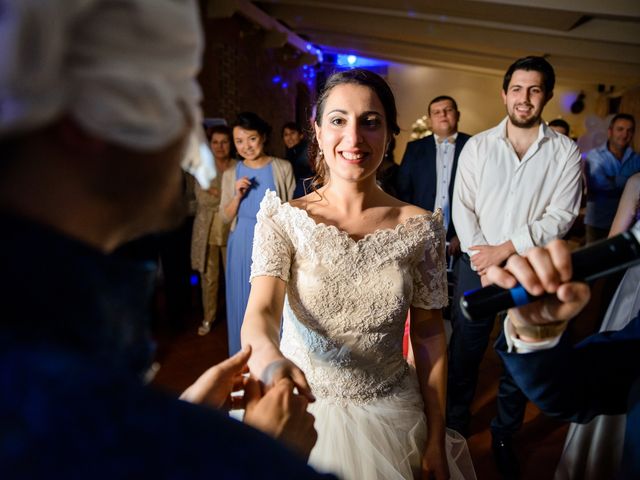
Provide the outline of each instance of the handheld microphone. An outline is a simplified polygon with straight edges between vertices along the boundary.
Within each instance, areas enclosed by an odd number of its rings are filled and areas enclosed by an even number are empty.
[[[626,268],[640,262],[640,220],[630,230],[609,239],[603,240],[573,252],[571,256],[573,271],[572,280],[588,282]],[[513,307],[519,307],[543,298],[546,294],[535,296],[527,292],[520,284],[508,290],[493,285],[465,293],[460,299],[460,305],[463,313],[470,320],[494,316],[500,312]]]

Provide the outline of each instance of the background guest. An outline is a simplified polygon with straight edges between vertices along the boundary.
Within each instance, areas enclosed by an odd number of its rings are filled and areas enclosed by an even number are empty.
[[[220,205],[222,174],[228,169],[235,168],[237,162],[232,157],[232,132],[229,127],[222,125],[210,127],[207,131],[210,146],[213,152],[218,176],[213,180],[209,189],[203,189],[196,183],[195,190],[197,209],[193,229],[191,249],[191,266],[200,273],[204,316],[198,332],[201,336],[207,334],[218,313],[218,305],[220,278],[221,273],[220,264],[226,269],[226,247],[229,230],[229,224],[223,222],[218,211]]]
[[[399,170],[399,165],[395,162],[394,153],[396,142],[394,137],[392,137],[386,149],[382,162],[377,171],[377,183],[385,192],[397,198],[398,196],[396,188],[397,186],[397,178]]]
[[[257,213],[261,202],[267,190],[273,190],[284,202],[291,199],[295,189],[295,180],[292,167],[288,161],[270,156],[264,152],[271,129],[269,124],[253,112],[239,113],[233,125],[233,138],[236,149],[242,160],[233,168],[226,170],[223,176],[220,214],[223,221],[230,224],[230,233],[227,246],[226,297],[229,356],[241,350],[240,339],[240,331],[251,287],[249,281],[254,232]]]
[[[297,198],[305,195],[305,179],[309,180],[313,177],[314,173],[308,157],[308,151],[309,145],[300,126],[294,122],[288,122],[282,128],[282,137],[286,147],[285,157],[292,165],[296,182],[296,186],[293,198]]]
[[[626,182],[629,177],[640,170],[640,155],[633,150],[631,145],[635,131],[635,120],[632,115],[621,113],[613,116],[608,129],[608,139],[606,143],[588,152],[586,156],[585,171],[587,182],[587,201],[585,217],[586,233],[586,242],[590,243],[607,237],[616,212],[619,200]]]
[[[460,114],[456,101],[452,97],[441,95],[432,99],[428,106],[429,126],[434,134],[408,143],[397,177],[397,193],[399,199],[431,211],[442,208],[449,246],[449,254],[455,256],[459,255],[459,241],[451,217],[451,206],[459,155],[470,136],[457,130]]]
[[[543,109],[553,95],[555,73],[551,65],[542,57],[525,57],[514,62],[505,73],[501,95],[508,115],[498,126],[472,137],[467,143],[460,157],[453,202],[453,218],[464,254],[457,263],[457,281],[455,298],[459,298],[464,292],[479,288],[488,268],[493,265],[500,265],[515,252],[522,253],[536,245],[543,245],[566,234],[578,214],[581,195],[581,168],[579,151],[575,142],[551,129],[542,120]],[[479,364],[486,349],[496,318],[490,317],[470,321],[456,308],[453,333],[450,343],[447,419],[449,427],[468,434],[471,404],[477,384]],[[498,396],[498,413],[491,423],[492,445],[498,469],[506,478],[518,478],[519,465],[512,447],[512,436],[521,428],[527,400],[506,371],[500,381]]]
[[[570,131],[570,125],[564,120],[559,118],[553,120],[548,123],[548,126],[557,132],[569,137]]]

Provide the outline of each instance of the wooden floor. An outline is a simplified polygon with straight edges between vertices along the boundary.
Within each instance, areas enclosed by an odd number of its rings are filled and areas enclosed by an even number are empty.
[[[223,321],[218,321],[207,336],[197,336],[200,314],[195,310],[183,323],[179,329],[161,331],[157,336],[159,348],[157,358],[160,368],[154,381],[155,384],[177,394],[185,388],[202,372],[212,365],[226,358],[227,354],[226,326]],[[514,439],[517,448],[523,473],[523,480],[537,480],[552,479],[554,470],[560,456],[567,429],[566,425],[546,418],[535,406],[528,404],[524,427]],[[501,369],[499,360],[492,348],[489,348],[480,367],[480,378],[478,391],[472,407],[473,418],[471,427],[472,433],[469,439],[469,446],[479,480],[500,479],[494,465],[490,445],[491,439],[489,423],[495,412],[495,401],[497,385]]]

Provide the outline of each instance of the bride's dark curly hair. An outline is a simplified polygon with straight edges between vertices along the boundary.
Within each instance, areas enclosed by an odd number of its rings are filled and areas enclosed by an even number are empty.
[[[397,123],[397,110],[393,93],[390,87],[382,77],[370,71],[362,69],[353,69],[334,73],[328,78],[316,103],[316,115],[314,120],[317,126],[322,126],[322,118],[326,102],[333,88],[339,85],[352,84],[368,87],[375,93],[383,105],[388,133],[390,138],[399,133],[400,129]],[[314,132],[310,134],[309,158],[313,159],[315,174],[310,183],[311,188],[315,191],[327,181],[329,173],[324,157],[320,153],[320,149]]]

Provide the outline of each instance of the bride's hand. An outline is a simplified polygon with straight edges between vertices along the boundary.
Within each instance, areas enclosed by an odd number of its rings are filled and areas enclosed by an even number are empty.
[[[444,446],[441,441],[435,440],[433,441],[428,441],[422,459],[422,480],[448,480],[450,477]]]
[[[297,389],[299,394],[304,395],[310,402],[314,402],[315,398],[312,393],[310,387],[302,370],[291,361],[285,358],[271,362],[265,369],[261,376],[261,380],[265,387],[269,388],[277,383],[284,378],[289,378],[293,382]]]

